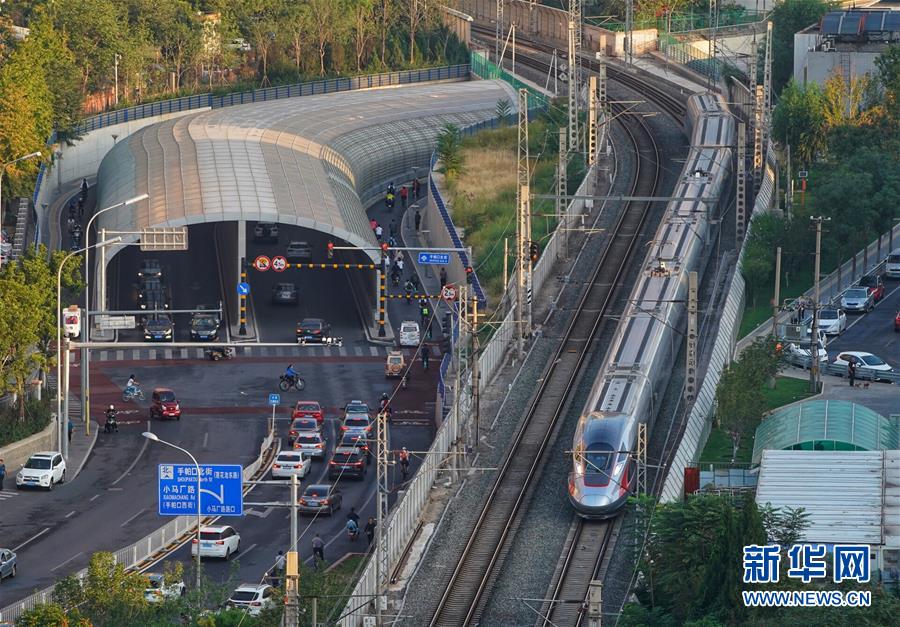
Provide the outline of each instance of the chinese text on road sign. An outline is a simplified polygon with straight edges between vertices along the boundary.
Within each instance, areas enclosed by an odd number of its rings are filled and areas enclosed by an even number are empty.
[[[448,265],[450,262],[450,253],[418,252],[418,263],[425,265]]]
[[[243,516],[242,469],[241,465],[200,465],[199,469],[202,476],[199,487],[199,499],[202,515],[217,516]],[[164,516],[197,514],[198,491],[197,468],[194,464],[159,464],[158,469],[158,514]]]

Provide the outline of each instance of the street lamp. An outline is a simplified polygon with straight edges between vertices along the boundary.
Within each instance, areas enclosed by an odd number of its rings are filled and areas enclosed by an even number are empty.
[[[197,546],[196,589],[200,591],[201,581],[201,526],[202,522],[201,497],[201,476],[199,464],[194,456],[187,450],[176,445],[161,439],[154,433],[148,431],[142,433],[143,437],[147,438],[148,440],[167,445],[184,453],[192,460],[195,466],[197,475],[197,531],[196,536]]]
[[[36,157],[40,157],[43,155],[39,150],[1,164],[0,165],[0,212],[2,212],[3,205],[2,202],[2,179],[8,166],[21,161]],[[2,260],[0,260],[0,265],[2,265]]]
[[[121,237],[117,237],[99,242],[93,245],[71,252],[64,257],[59,266],[57,273],[57,325],[56,341],[57,363],[57,415],[59,440],[62,453],[64,458],[68,459],[68,438],[65,430],[62,413],[61,346],[62,342],[61,333],[62,322],[61,317],[61,277],[63,268],[69,259],[91,248],[100,247],[121,241]],[[68,381],[65,391],[68,395]],[[68,414],[65,418],[67,427]]]

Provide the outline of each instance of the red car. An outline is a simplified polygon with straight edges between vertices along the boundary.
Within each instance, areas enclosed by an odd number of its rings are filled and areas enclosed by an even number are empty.
[[[173,390],[166,388],[155,388],[152,393],[151,402],[149,413],[151,420],[155,417],[160,419],[173,418],[179,421],[181,416],[181,408]]]
[[[895,316],[894,323],[894,331],[896,332],[900,332],[900,310],[898,310]]]
[[[876,303],[880,301],[885,295],[885,288],[883,280],[880,275],[864,275],[859,282],[860,287],[866,287],[871,295],[873,296],[873,302]]]
[[[320,425],[324,422],[324,413],[320,405],[317,401],[298,401],[292,413],[292,418],[309,417],[314,417]]]

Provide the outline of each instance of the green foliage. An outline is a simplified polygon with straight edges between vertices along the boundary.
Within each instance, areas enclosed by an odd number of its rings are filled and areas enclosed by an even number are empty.
[[[790,145],[793,154],[800,164],[810,164],[823,149],[825,141],[825,122],[823,113],[824,107],[822,88],[816,83],[809,83],[804,87],[791,80],[780,94],[778,104],[773,113],[773,136],[784,146]]]
[[[497,101],[495,112],[498,119],[500,119],[502,125],[506,124],[508,120],[507,119],[511,112],[511,104],[509,99],[501,99]]]
[[[50,398],[45,395],[41,400],[33,399],[27,399],[24,405],[24,417],[20,419],[18,406],[0,409],[0,447],[18,441],[43,430],[50,422],[52,412]]]
[[[773,89],[776,94],[786,85],[792,74],[794,43],[794,34],[799,31],[817,22],[829,9],[831,3],[827,0],[784,0],[775,4],[771,17],[773,24]]]
[[[890,118],[894,120],[900,120],[900,45],[893,44],[875,59],[878,82],[884,93],[885,107]]]
[[[460,131],[458,127],[452,123],[448,123],[442,127],[437,140],[437,154],[441,162],[443,171],[448,178],[453,178],[461,173],[463,166]]]
[[[48,603],[38,605],[32,609],[27,611],[18,618],[15,623],[16,627],[89,627],[90,623],[81,622],[75,623],[71,622],[62,607],[55,603]]]

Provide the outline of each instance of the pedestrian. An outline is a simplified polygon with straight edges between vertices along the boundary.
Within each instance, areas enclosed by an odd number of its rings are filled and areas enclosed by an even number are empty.
[[[407,205],[408,193],[408,189],[405,185],[400,187],[400,191],[401,205],[404,210]]]
[[[323,562],[325,561],[324,552],[324,548],[325,544],[318,532],[313,539],[312,544],[314,560],[314,566],[317,570],[319,561]]]
[[[803,298],[799,298],[798,301],[798,324],[803,324],[805,311],[805,302]]]
[[[396,267],[400,275],[400,276],[402,280],[404,268],[404,262],[402,256],[401,256],[396,259],[395,264]]]
[[[384,273],[387,274],[388,270],[392,269],[391,268],[391,258],[386,255],[382,258],[381,263],[384,264]]]
[[[421,323],[424,327],[430,315],[429,308],[427,301],[423,299],[420,305],[420,311]]]
[[[273,586],[278,588],[285,572],[286,562],[283,550],[279,550],[275,560],[273,579],[274,579]]]
[[[851,358],[851,360],[848,364],[848,373],[849,383],[850,387],[854,387],[855,383],[856,368],[857,368],[856,364],[855,359]]]
[[[68,421],[68,441],[71,442],[73,434],[74,428],[74,423],[71,419],[69,420]]]
[[[81,188],[81,197],[82,199],[86,199],[88,190],[88,183],[85,177],[82,179]]]
[[[421,351],[421,355],[423,370],[428,371],[428,364],[430,356],[430,352],[429,348],[427,344],[423,344]]]
[[[440,284],[442,289],[446,286],[447,282],[447,274],[446,269],[442,267],[439,274],[440,278]]]
[[[358,525],[360,518],[354,507],[351,507],[350,511],[347,515],[346,517],[348,521],[352,520]]]
[[[373,218],[371,219],[370,220],[370,226],[374,232],[378,224],[376,220]]]
[[[369,517],[366,525],[364,529],[365,534],[370,545],[373,542],[374,538],[375,531],[377,524],[373,517]]]
[[[378,223],[375,227],[375,235],[377,240],[381,242],[383,234],[383,229],[381,225],[379,224]]]
[[[419,198],[420,190],[420,184],[418,178],[414,178],[412,183],[413,187],[413,192],[414,198],[418,199]]]
[[[3,458],[0,458],[0,490],[4,489],[4,481],[6,473],[6,467]]]
[[[420,229],[421,221],[421,215],[419,210],[417,209],[414,217],[415,229],[417,233]]]
[[[392,218],[389,225],[389,233],[391,237],[395,236],[397,231],[396,228],[396,220]]]

